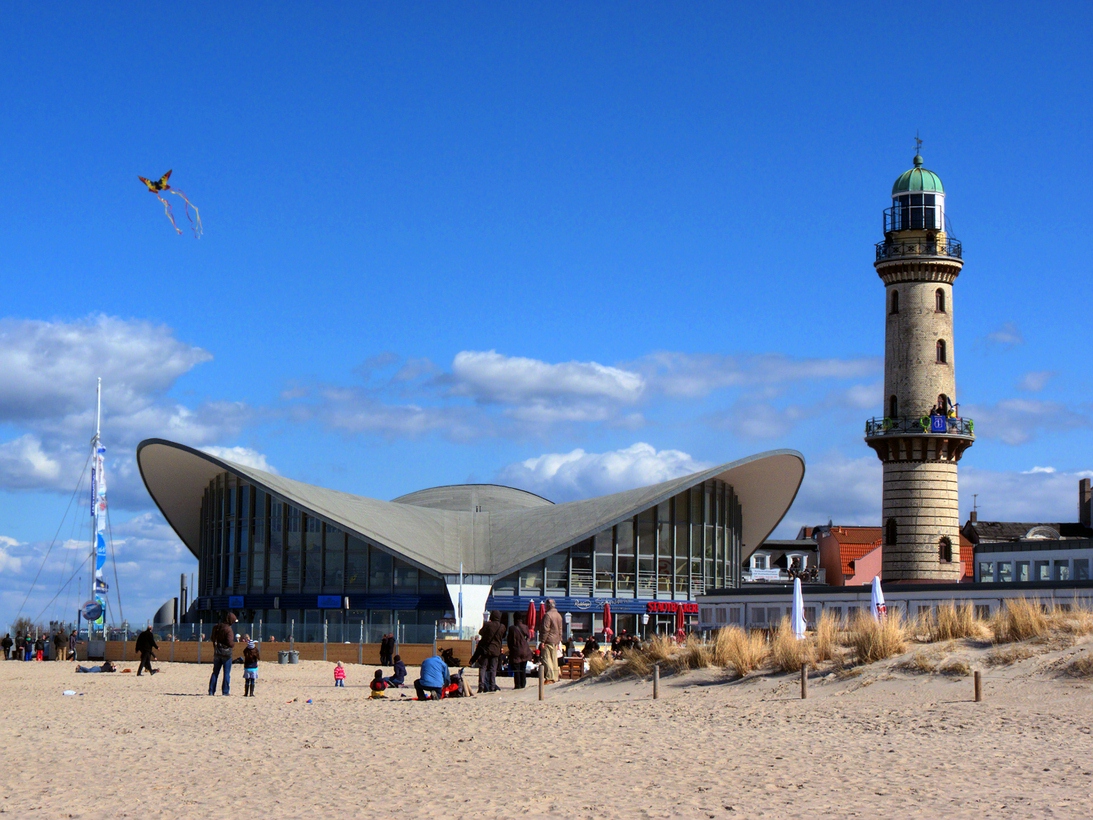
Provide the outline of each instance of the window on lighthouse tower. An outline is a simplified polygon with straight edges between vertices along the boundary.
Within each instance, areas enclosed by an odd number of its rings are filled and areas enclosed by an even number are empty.
[[[946,342],[943,340],[938,340],[936,344],[936,362],[943,364],[947,363],[947,353]]]
[[[899,295],[898,291],[893,290],[891,297],[890,314],[899,314]]]
[[[946,311],[946,304],[945,293],[942,288],[938,288],[935,293],[935,308],[936,312],[945,313]]]

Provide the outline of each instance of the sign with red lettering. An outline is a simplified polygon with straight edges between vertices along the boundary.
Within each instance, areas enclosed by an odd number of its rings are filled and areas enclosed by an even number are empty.
[[[681,609],[686,614],[698,614],[699,609],[697,603],[667,601],[655,601],[653,602],[647,602],[646,611],[650,613],[675,614]]]

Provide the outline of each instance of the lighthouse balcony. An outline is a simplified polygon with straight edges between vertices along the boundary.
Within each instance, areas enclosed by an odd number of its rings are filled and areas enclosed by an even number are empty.
[[[946,237],[942,234],[930,235],[926,234],[917,237],[891,238],[876,244],[876,260],[880,261],[910,257],[943,257],[962,259],[962,246],[960,241]]]
[[[866,421],[865,439],[878,438],[888,436],[942,436],[952,438],[957,437],[974,440],[974,421],[969,418],[932,415],[919,418],[873,418]]]

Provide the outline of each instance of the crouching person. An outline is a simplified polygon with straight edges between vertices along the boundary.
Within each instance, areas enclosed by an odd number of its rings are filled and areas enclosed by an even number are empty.
[[[421,665],[419,678],[413,683],[417,693],[417,699],[421,701],[430,700],[439,700],[442,696],[442,690],[451,683],[448,667],[443,658],[437,654],[424,660]]]

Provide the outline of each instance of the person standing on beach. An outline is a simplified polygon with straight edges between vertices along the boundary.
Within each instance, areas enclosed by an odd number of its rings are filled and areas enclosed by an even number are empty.
[[[151,676],[157,672],[151,666],[151,660],[153,657],[153,651],[159,648],[150,625],[146,629],[139,634],[136,640],[136,651],[140,656],[140,663],[138,668],[137,677],[141,676],[146,668]]]
[[[68,660],[75,660],[77,655],[77,648],[78,638],[76,630],[72,630],[68,638]]]
[[[562,640],[563,625],[562,618],[555,608],[555,601],[551,598],[546,601],[545,606],[546,610],[540,630],[541,638],[540,650],[542,661],[545,667],[544,675],[546,683],[550,684],[556,682],[560,677],[558,661],[558,650]]]
[[[23,660],[26,642],[21,631],[18,631],[15,639],[15,651],[11,658],[14,660]]]
[[[258,666],[260,659],[260,649],[255,641],[250,639],[250,635],[244,635],[245,647],[243,652],[244,672],[244,687],[245,685],[244,697],[254,697],[254,691],[258,675]]]
[[[53,636],[54,656],[53,660],[60,661],[64,659],[64,648],[66,642],[62,630],[57,630]]]
[[[44,660],[45,642],[42,637],[38,637],[34,643],[34,648],[35,654],[34,659],[39,662]]]
[[[208,694],[214,697],[217,681],[222,668],[224,673],[221,691],[223,696],[230,696],[230,677],[235,640],[233,626],[238,620],[233,613],[228,612],[223,621],[215,626],[211,635],[214,648],[213,670],[210,678]]]
[[[526,676],[527,662],[532,658],[529,644],[530,634],[525,622],[527,617],[522,613],[517,613],[514,619],[514,623],[508,630],[507,639],[509,663],[513,673],[514,689],[522,689],[526,687]]]
[[[13,644],[12,638],[10,637],[10,633],[6,633],[0,644],[3,649],[4,657],[5,661],[9,659],[9,654]]]
[[[479,633],[483,649],[480,664],[479,694],[500,691],[496,683],[496,677],[506,631],[505,627],[501,622],[501,613],[497,611],[492,611],[489,620],[481,629]]]

